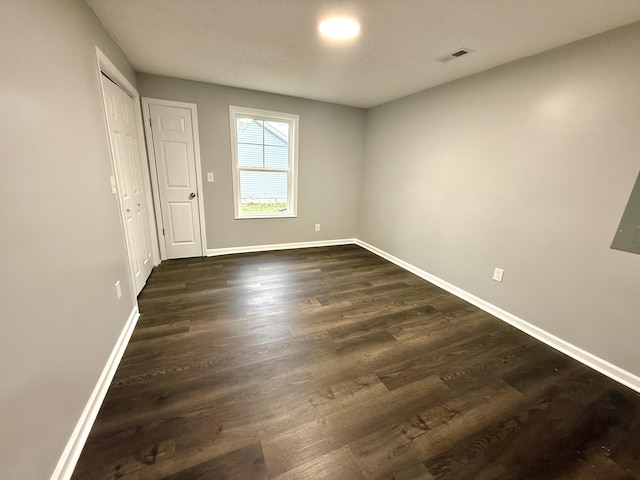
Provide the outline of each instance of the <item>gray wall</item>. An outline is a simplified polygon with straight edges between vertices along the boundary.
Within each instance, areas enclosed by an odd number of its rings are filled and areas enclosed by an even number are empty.
[[[139,91],[142,96],[193,103],[197,104],[204,187],[205,217],[208,249],[216,248],[348,238],[356,237],[357,230],[362,166],[364,158],[364,110],[314,101],[216,85],[145,74],[138,74]],[[228,109],[230,104],[242,106],[298,114],[300,118],[298,198],[298,218],[234,220],[232,184],[232,169]],[[215,183],[206,183],[206,171],[215,173]],[[321,232],[314,232],[315,223],[321,223]]]
[[[203,170],[216,173],[216,183],[205,185],[208,248],[343,238],[357,236],[622,367],[640,375],[636,330],[640,307],[640,256],[608,249],[640,166],[639,25],[635,25],[375,108],[365,114],[362,110],[281,96],[148,75],[138,76],[142,95],[198,103]],[[99,90],[94,45],[98,45],[134,83],[134,70],[82,0],[5,0],[0,8],[0,96],[2,100],[0,156],[0,247],[4,253],[0,281],[0,310],[3,319],[0,340],[0,479],[44,479],[50,475],[134,305],[116,199],[110,192],[108,178],[112,173]],[[299,217],[295,219],[233,220],[228,111],[229,104],[299,113],[301,126]],[[503,285],[490,281],[495,265],[506,269]],[[117,279],[124,285],[123,299],[117,302],[113,285]],[[321,233],[313,232],[315,222],[323,224]]]
[[[0,145],[0,246],[2,254],[0,282],[0,310],[2,320],[0,342],[0,478],[25,480],[49,478],[133,307],[134,299],[128,278],[124,244],[115,196],[110,193],[109,178],[112,173],[98,81],[95,47],[96,43],[134,83],[133,69],[82,0],[4,0],[0,6],[0,58],[2,62],[0,81],[0,130],[3,136]],[[120,279],[124,290],[121,301],[116,301],[114,283]]]
[[[359,237],[364,240],[629,371],[640,374],[640,354],[638,328],[640,317],[640,256],[609,249],[612,239],[640,167],[640,23],[389,103],[367,111],[366,150]],[[502,285],[491,280],[494,267],[506,269]]]

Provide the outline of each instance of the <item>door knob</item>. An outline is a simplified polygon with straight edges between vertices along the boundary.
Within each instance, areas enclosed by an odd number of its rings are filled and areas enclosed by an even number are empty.
[[[192,192],[192,194],[191,192],[188,198],[191,199],[195,198],[196,197],[196,193]]]

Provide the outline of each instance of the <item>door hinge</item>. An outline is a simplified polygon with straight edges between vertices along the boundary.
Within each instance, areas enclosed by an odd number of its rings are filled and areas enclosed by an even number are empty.
[[[162,232],[163,236],[165,236],[165,230],[163,227]]]

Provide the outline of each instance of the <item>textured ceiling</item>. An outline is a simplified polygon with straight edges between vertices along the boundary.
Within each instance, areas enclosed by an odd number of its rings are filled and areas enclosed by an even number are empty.
[[[352,1],[288,0],[86,0],[131,61],[137,71],[277,93],[361,107],[370,107],[403,96],[640,20],[640,0],[356,0]],[[346,14],[360,19],[362,31],[357,40],[343,44],[327,42],[319,37],[316,27],[320,19],[331,14]],[[473,53],[447,63],[441,63],[433,59],[461,48],[470,48]]]

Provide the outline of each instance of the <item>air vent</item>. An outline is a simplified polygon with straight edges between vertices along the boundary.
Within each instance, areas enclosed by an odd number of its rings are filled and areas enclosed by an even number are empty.
[[[445,63],[463,56],[468,54],[472,52],[472,50],[466,48],[462,48],[447,54],[440,57],[436,58],[436,60],[442,63]]]

